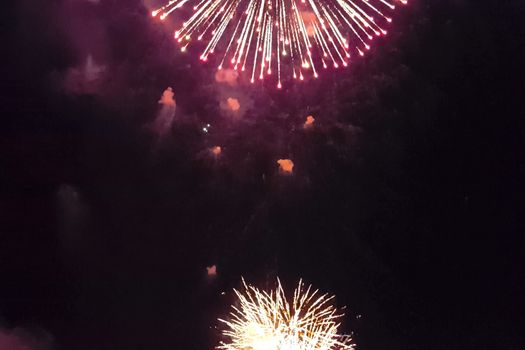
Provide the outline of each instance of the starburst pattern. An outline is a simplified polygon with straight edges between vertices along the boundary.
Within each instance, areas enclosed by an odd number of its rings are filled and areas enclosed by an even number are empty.
[[[207,61],[209,56],[217,51],[221,53],[218,68],[221,69],[227,65],[242,71],[248,70],[252,82],[277,72],[277,86],[281,88],[281,77],[284,71],[290,72],[294,78],[303,80],[306,72],[310,72],[314,77],[318,77],[320,68],[347,66],[354,55],[364,55],[374,37],[386,35],[385,23],[393,21],[388,14],[394,10],[397,3],[406,4],[407,0],[172,0],[164,6],[152,12],[152,16],[158,17],[162,20],[185,5],[192,6],[192,12],[175,33],[175,38],[181,45],[181,50],[185,51],[189,43],[194,39],[204,42],[200,60]]]
[[[220,320],[226,327],[223,331],[223,335],[229,340],[220,344],[217,349],[230,350],[239,350],[243,349],[260,350],[346,350],[354,349],[350,337],[345,337],[338,335],[339,320],[342,316],[332,304],[334,297],[327,294],[321,294],[316,290],[312,290],[311,286],[305,287],[301,280],[295,290],[292,299],[288,300],[281,284],[278,279],[276,289],[268,293],[249,285],[243,280],[244,291],[234,291],[238,299],[238,306],[232,306],[229,320]]]

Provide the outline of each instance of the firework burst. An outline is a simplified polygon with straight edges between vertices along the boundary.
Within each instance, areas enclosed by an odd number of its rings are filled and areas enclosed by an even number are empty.
[[[344,337],[337,334],[340,319],[343,315],[338,313],[332,302],[334,297],[326,294],[321,295],[317,290],[313,291],[309,285],[306,289],[301,280],[295,291],[291,300],[287,300],[283,289],[278,279],[276,289],[268,293],[246,284],[243,279],[244,292],[235,291],[238,298],[238,306],[232,306],[229,320],[219,320],[227,326],[223,331],[223,335],[230,341],[221,343],[217,348],[224,350],[319,350],[352,350],[353,346],[349,337]]]
[[[251,82],[277,72],[277,87],[281,87],[281,76],[286,72],[290,73],[294,78],[302,80],[307,72],[318,78],[320,68],[347,66],[354,55],[364,55],[374,37],[386,35],[385,24],[392,21],[388,14],[393,11],[398,3],[406,4],[407,0],[172,0],[164,6],[152,12],[152,16],[158,17],[162,20],[185,5],[191,6],[192,12],[175,33],[175,38],[184,52],[192,40],[202,41],[204,48],[200,56],[200,60],[207,61],[209,56],[217,51],[220,55],[218,69],[221,69],[227,65],[242,71],[248,71],[251,77]]]

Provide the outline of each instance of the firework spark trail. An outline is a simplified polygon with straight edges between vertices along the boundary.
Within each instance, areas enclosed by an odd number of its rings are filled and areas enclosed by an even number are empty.
[[[252,83],[258,70],[260,79],[277,71],[277,87],[282,88],[281,75],[289,70],[294,78],[304,79],[303,72],[311,71],[313,76],[317,79],[319,65],[325,69],[330,65],[337,68],[341,65],[346,67],[350,61],[354,52],[361,56],[370,48],[372,38],[388,34],[383,26],[393,20],[387,14],[395,9],[397,3],[406,4],[408,0],[171,0],[164,6],[151,12],[153,17],[158,17],[162,20],[187,3],[197,3],[193,7],[193,12],[175,33],[175,37],[181,45],[181,50],[185,51],[191,40],[196,37],[198,41],[203,40],[207,43],[199,58],[204,61],[222,44],[222,56],[218,69],[222,69],[225,62],[229,61],[234,69],[250,70]]]
[[[238,301],[238,307],[232,306],[233,310],[230,314],[230,320],[219,320],[227,327],[221,332],[230,342],[221,342],[217,349],[228,350],[240,350],[244,349],[263,350],[347,350],[354,349],[350,338],[338,335],[339,320],[342,316],[332,304],[334,297],[326,294],[320,295],[319,290],[312,291],[311,285],[305,288],[301,280],[295,290],[291,302],[287,299],[281,284],[278,279],[276,289],[269,292],[261,291],[254,287],[246,284],[243,279],[244,292],[235,291]]]

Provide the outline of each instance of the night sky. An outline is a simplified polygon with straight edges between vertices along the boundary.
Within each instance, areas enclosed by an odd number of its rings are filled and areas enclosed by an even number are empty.
[[[217,317],[226,317],[242,278],[262,288],[273,288],[277,276],[289,290],[300,279],[336,296],[337,306],[346,306],[341,333],[353,334],[358,350],[489,349],[525,349],[525,161],[525,125],[523,75],[525,60],[525,6],[522,1],[413,0],[396,12],[387,37],[376,42],[370,54],[342,70],[324,72],[318,80],[284,81],[280,92],[272,81],[249,86],[241,75],[235,85],[216,81],[214,65],[199,62],[197,50],[181,53],[172,37],[173,22],[159,22],[150,16],[150,7],[163,1],[117,0],[22,0],[1,11],[0,186],[0,350],[152,350],[213,349],[221,339]],[[158,102],[167,87],[172,87],[177,105],[173,121],[160,125],[173,111]],[[291,176],[278,171],[277,159],[292,159],[295,165]],[[235,97],[241,109],[233,113],[224,101]],[[313,127],[302,128],[307,115],[316,117]],[[206,268],[216,264],[217,276],[208,276]],[[209,149],[220,145],[222,154],[215,156]]]

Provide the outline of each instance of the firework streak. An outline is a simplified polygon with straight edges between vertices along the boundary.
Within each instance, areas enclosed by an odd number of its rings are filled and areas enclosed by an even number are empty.
[[[152,12],[152,16],[158,17],[162,20],[185,5],[194,7],[189,17],[175,33],[175,39],[181,44],[181,50],[185,51],[190,41],[195,40],[204,42],[204,48],[199,59],[205,61],[216,51],[221,53],[219,69],[230,65],[235,69],[249,72],[252,82],[277,72],[277,87],[281,87],[281,77],[285,72],[303,81],[306,71],[318,78],[319,68],[347,66],[353,54],[362,55],[370,48],[370,41],[376,36],[387,35],[384,24],[393,21],[387,14],[394,10],[396,3],[406,4],[407,0],[215,0],[173,0],[164,6]]]

